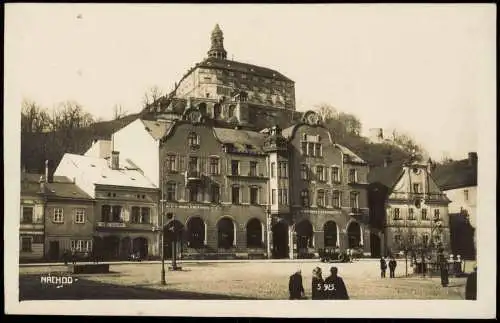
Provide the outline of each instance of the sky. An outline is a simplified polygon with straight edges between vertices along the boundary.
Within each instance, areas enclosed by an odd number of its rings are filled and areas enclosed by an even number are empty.
[[[108,120],[112,118],[114,105],[119,104],[130,114],[140,111],[144,93],[155,85],[168,93],[189,68],[206,57],[210,44],[210,34],[216,23],[222,28],[228,58],[275,69],[295,81],[297,110],[304,111],[322,103],[330,104],[340,111],[354,114],[362,121],[364,135],[371,128],[396,129],[409,134],[436,159],[446,156],[456,159],[466,158],[468,151],[477,151],[481,128],[478,114],[496,108],[496,10],[494,5],[352,5],[330,4],[302,5],[241,5],[159,4],[153,5],[81,4],[10,4],[5,5],[5,105],[19,110],[23,99],[32,100],[49,109],[66,100],[75,100],[95,116]]]

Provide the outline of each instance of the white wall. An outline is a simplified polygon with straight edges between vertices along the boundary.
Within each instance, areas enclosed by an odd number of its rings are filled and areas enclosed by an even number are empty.
[[[120,153],[119,158],[122,160],[129,159],[140,168],[148,179],[158,187],[159,187],[159,142],[153,138],[151,136],[145,129],[144,123],[139,119],[138,119],[113,134],[114,150]]]
[[[55,171],[54,176],[65,176],[71,179],[75,179],[75,184],[85,192],[93,198],[95,198],[95,187],[92,181],[92,177],[85,174],[84,170],[77,168],[74,163],[70,160],[70,156],[64,155],[61,161]]]
[[[477,189],[476,185],[471,187],[467,187],[445,191],[445,193],[451,201],[449,205],[449,213],[459,213],[461,208],[466,209],[470,215],[469,219],[472,226],[476,228],[476,209]],[[466,189],[468,192],[468,200],[465,199],[465,193]]]

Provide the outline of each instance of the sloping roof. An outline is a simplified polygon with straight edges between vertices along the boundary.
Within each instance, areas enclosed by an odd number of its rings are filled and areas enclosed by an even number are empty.
[[[282,130],[282,136],[288,139],[291,137],[294,130],[299,124],[296,124]]]
[[[366,162],[352,151],[346,147],[339,144],[335,144],[335,147],[339,148],[342,152],[345,155],[349,156],[351,162],[360,163],[366,163]]]
[[[382,166],[373,167],[368,174],[368,183],[379,183],[389,188],[392,188],[398,179],[399,179],[403,172],[402,166],[397,164],[391,164],[386,167]]]
[[[85,177],[95,184],[100,185],[122,186],[127,187],[150,188],[155,188],[157,187],[134,166],[126,161],[120,160],[119,169],[115,170],[110,168],[107,159],[85,156],[66,153],[63,158],[69,159],[79,170],[85,174]]]
[[[145,128],[154,139],[157,140],[163,138],[168,131],[172,126],[173,122],[166,121],[164,120],[158,121],[142,120],[141,118],[141,122],[144,124]]]
[[[60,183],[55,182],[51,183],[45,183],[45,193],[50,197],[68,198],[79,199],[86,199],[91,200],[92,198],[75,184],[70,182],[66,182]]]
[[[279,80],[289,81],[293,81],[279,72],[275,70],[264,67],[236,61],[210,57],[202,61],[203,62],[198,63],[196,67],[215,68],[238,72],[243,73],[254,74],[257,76],[272,78]]]
[[[432,176],[441,190],[447,190],[473,186],[477,186],[477,164],[471,164],[467,158],[463,160],[455,161],[442,165],[436,165],[436,168],[432,172]]]
[[[53,176],[53,181],[49,183],[45,183],[45,189],[43,193],[47,194],[50,197],[72,198],[77,199],[92,199],[92,197],[87,194],[75,184],[72,180],[65,176]],[[36,194],[41,194],[42,192],[40,182],[40,178],[44,179],[44,174],[27,173],[21,175],[21,195]]]
[[[261,151],[264,144],[265,139],[266,135],[258,132],[243,130],[238,130],[226,128],[214,128],[215,134],[219,141],[225,144],[229,143],[235,145],[236,148],[241,145],[248,145],[252,146],[253,150]]]

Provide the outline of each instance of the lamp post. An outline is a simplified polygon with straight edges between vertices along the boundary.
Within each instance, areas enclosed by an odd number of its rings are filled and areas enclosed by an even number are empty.
[[[271,243],[272,235],[272,223],[271,210],[270,205],[267,205],[266,211],[267,231],[267,258],[270,259],[272,258],[272,250],[271,246],[272,242]]]
[[[160,223],[160,227],[153,228],[153,231],[159,233],[160,246],[161,268],[161,285],[166,285],[165,273],[164,252],[164,204],[165,200],[161,199],[163,200],[160,200],[161,206],[161,210],[160,215],[161,219]]]

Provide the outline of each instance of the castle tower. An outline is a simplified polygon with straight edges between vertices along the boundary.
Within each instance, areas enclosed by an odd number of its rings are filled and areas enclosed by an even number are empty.
[[[216,24],[214,30],[212,31],[211,38],[211,47],[209,51],[208,52],[208,56],[220,59],[226,59],[227,55],[227,53],[223,45],[223,33],[218,24]]]

